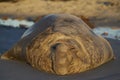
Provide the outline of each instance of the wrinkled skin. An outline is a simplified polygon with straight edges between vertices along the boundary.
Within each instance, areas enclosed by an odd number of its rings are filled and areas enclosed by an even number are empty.
[[[33,66],[33,67],[47,72],[54,73],[59,75],[63,75],[77,73],[89,70],[109,61],[114,58],[114,55],[111,47],[109,43],[104,39],[102,37],[95,34],[93,32],[87,24],[83,22],[83,20],[77,17],[71,15],[63,14],[55,14],[53,15],[49,15],[43,18],[34,25],[24,33],[21,39],[18,43],[17,43],[9,50],[1,56],[1,59],[15,60],[22,61],[28,63]]]

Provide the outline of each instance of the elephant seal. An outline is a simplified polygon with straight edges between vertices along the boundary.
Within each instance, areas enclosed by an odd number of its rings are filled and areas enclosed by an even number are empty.
[[[111,47],[109,43],[105,39],[100,36],[96,35],[91,29],[82,19],[72,15],[64,14],[54,14],[46,16],[33,25],[32,27],[25,32],[21,38],[11,49],[4,53],[1,57],[1,59],[14,60],[16,60],[28,63],[33,67],[39,69],[37,70],[42,70],[46,72],[53,73],[60,75],[65,75],[69,74],[78,73],[95,68],[109,61],[114,58],[114,55]]]

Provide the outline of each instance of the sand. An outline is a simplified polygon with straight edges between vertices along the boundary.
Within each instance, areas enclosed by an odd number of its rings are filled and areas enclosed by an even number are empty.
[[[105,26],[107,25],[115,27],[117,26],[120,27],[120,22],[119,24],[120,18],[120,0],[76,0],[62,1],[58,0],[60,1],[42,0],[16,0],[19,1],[14,3],[12,2],[3,0],[3,2],[0,2],[0,17],[7,17],[5,16],[18,17],[20,19],[27,17],[31,17],[33,18],[46,15],[48,14],[61,13],[66,13],[75,15],[79,17],[81,15],[82,15],[90,19],[96,26],[101,26],[99,25]]]
[[[113,49],[116,56],[116,59],[109,62],[101,66],[96,68],[82,73],[70,75],[64,76],[59,76],[52,74],[47,73],[42,71],[38,71],[38,70],[31,67],[30,65],[15,61],[12,61],[0,60],[0,80],[116,80],[120,79],[120,68],[119,70],[120,66],[120,42],[119,40],[107,39],[110,43],[111,44]],[[5,28],[0,26],[0,44],[3,44],[1,45],[0,46],[0,51],[2,51],[3,49],[3,52],[8,49],[16,42],[20,39],[20,37],[25,30],[23,29],[21,29],[17,31],[17,29],[11,28]],[[4,51],[2,45],[3,46],[6,48]],[[10,41],[15,40],[12,42]],[[9,30],[9,31],[6,30],[10,29]],[[6,40],[5,42],[3,41]],[[5,44],[2,43],[4,42]],[[15,33],[17,34],[14,34]]]

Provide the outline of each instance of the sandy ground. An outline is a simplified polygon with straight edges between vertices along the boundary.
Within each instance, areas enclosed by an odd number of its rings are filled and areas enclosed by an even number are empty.
[[[34,18],[39,16],[43,16],[48,14],[59,13],[65,13],[72,14],[78,16],[82,15],[89,18],[96,26],[107,26],[120,27],[120,0],[78,0],[62,1],[58,0],[60,1],[42,0],[16,0],[19,2],[8,2],[6,1],[0,2],[0,15],[1,17],[10,16],[19,16],[19,18],[30,17]]]

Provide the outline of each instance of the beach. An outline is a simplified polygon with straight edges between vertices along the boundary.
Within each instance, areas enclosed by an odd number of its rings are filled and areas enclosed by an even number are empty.
[[[19,41],[23,33],[39,19],[46,15],[51,14],[65,13],[74,15],[78,17],[82,16],[81,15],[86,17],[95,27],[95,28],[91,30],[94,31],[96,35],[101,35],[111,44],[113,51],[115,55],[115,59],[108,62],[94,69],[86,71],[81,73],[68,75],[63,76],[59,76],[54,74],[47,73],[36,69],[27,64],[21,62],[9,60],[0,60],[0,80],[120,80],[120,0],[70,0],[66,1],[62,0],[54,0],[56,1],[48,0],[18,0],[14,2],[13,0],[1,0],[0,3],[0,55],[1,55],[6,51],[10,49],[13,45]]]

